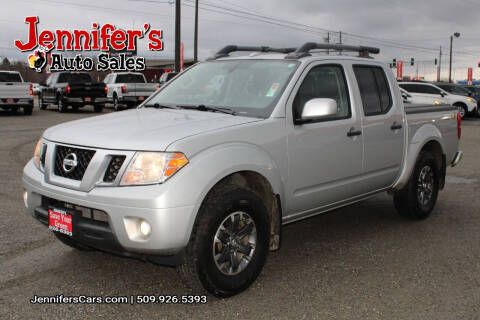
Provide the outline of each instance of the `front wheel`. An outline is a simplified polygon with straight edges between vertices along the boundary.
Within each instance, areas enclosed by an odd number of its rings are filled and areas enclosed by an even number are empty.
[[[265,262],[269,247],[270,225],[267,210],[259,196],[251,191],[237,186],[227,185],[215,190],[209,195],[200,208],[191,238],[186,250],[186,263],[178,268],[180,275],[188,286],[195,291],[201,291],[205,290],[218,297],[226,297],[234,295],[243,291],[257,278],[261,271]]]
[[[437,198],[439,189],[440,173],[435,161],[434,155],[427,151],[422,151],[419,156],[413,173],[407,185],[401,190],[394,194],[394,201],[395,207],[400,215],[410,219],[425,219],[430,215],[435,205]]]
[[[458,105],[454,105],[456,106],[461,117],[463,119],[467,116],[468,112],[468,108],[465,105],[461,104],[456,104]]]
[[[67,107],[63,101],[63,100],[60,96],[58,99],[58,111],[61,113],[65,113],[67,111]]]
[[[120,111],[121,109],[121,107],[119,103],[118,97],[115,94],[113,97],[113,107],[114,111]]]
[[[47,106],[47,105],[44,101],[42,96],[40,94],[38,100],[39,105],[39,109],[41,110],[45,110]]]

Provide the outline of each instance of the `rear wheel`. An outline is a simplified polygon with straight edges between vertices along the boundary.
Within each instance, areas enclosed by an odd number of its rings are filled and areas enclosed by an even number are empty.
[[[103,111],[104,105],[105,104],[95,104],[94,107],[94,111],[97,113],[101,113]]]
[[[261,199],[258,195],[247,189],[232,185],[225,185],[216,189],[209,195],[200,208],[191,238],[186,250],[186,263],[178,268],[180,274],[186,284],[196,292],[205,290],[218,297],[226,297],[234,295],[246,289],[259,275],[265,262],[269,247],[269,235],[270,225],[267,211]]]
[[[24,116],[25,115],[32,115],[33,111],[33,105],[29,105],[31,106],[27,106],[23,107]]]
[[[121,109],[121,107],[119,103],[118,98],[116,94],[114,94],[113,97],[113,105],[114,111],[120,111]]]
[[[428,217],[434,208],[437,198],[439,189],[440,173],[435,161],[434,155],[427,151],[422,151],[419,156],[413,173],[408,184],[401,190],[394,194],[394,203],[397,210],[400,215],[410,219],[424,219]]]

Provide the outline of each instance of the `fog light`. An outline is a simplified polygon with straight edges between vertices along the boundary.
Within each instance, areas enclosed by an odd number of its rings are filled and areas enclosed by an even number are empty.
[[[23,196],[24,204],[27,209],[28,207],[28,192],[25,190],[24,189]]]
[[[146,237],[150,235],[151,231],[151,227],[149,223],[145,221],[141,221],[140,226],[140,231],[142,235]]]

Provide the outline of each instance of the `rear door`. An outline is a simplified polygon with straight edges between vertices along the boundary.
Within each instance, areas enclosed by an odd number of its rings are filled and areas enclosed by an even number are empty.
[[[364,146],[363,175],[362,184],[368,187],[369,191],[374,191],[391,186],[398,176],[400,172],[403,160],[404,138],[405,129],[403,105],[400,99],[394,99],[392,83],[396,83],[393,77],[388,78],[383,67],[372,65],[354,65],[353,68],[361,97],[363,109],[363,142]]]
[[[288,215],[297,215],[308,214],[308,211],[329,205],[355,196],[359,192],[354,182],[362,173],[363,138],[361,134],[361,121],[352,103],[351,94],[351,85],[343,64],[327,64],[317,62],[306,68],[292,93],[287,108],[287,126],[289,130],[287,148],[289,168],[288,177],[288,192],[289,196]],[[314,98],[331,98],[337,102],[337,112],[336,116],[320,117],[309,123],[298,124],[294,120],[299,118],[306,102]],[[350,130],[359,132],[352,136],[347,135]]]

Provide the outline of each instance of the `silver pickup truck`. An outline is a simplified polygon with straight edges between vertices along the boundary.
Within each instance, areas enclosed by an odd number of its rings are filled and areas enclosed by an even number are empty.
[[[15,111],[22,108],[25,115],[32,115],[33,109],[32,84],[25,82],[19,72],[15,71],[0,71],[0,108],[4,110],[10,110]]]
[[[261,272],[268,252],[280,247],[281,226],[363,200],[381,192],[390,192],[399,214],[410,219],[425,219],[435,207],[438,193],[444,186],[447,167],[457,165],[463,154],[458,150],[461,127],[457,109],[450,106],[416,106],[405,108],[396,80],[386,65],[368,58],[379,50],[375,48],[308,43],[297,49],[283,48],[227,46],[208,61],[199,63],[180,74],[150,97],[138,109],[61,124],[46,130],[36,146],[34,157],[24,168],[23,180],[25,205],[32,216],[53,231],[63,243],[80,250],[92,249],[177,267],[186,284],[195,290],[205,290],[214,295],[224,297],[236,294],[247,288]],[[342,50],[343,56],[311,52],[319,49]],[[228,56],[233,51],[251,51],[248,56]],[[346,56],[346,51],[358,52],[360,57]]]
[[[124,73],[112,73],[107,75],[104,80],[107,87],[107,101],[113,104],[114,111],[118,111],[122,109],[138,105],[148,98],[160,85],[156,83],[147,83],[145,76],[141,73],[135,73],[128,72]]]

